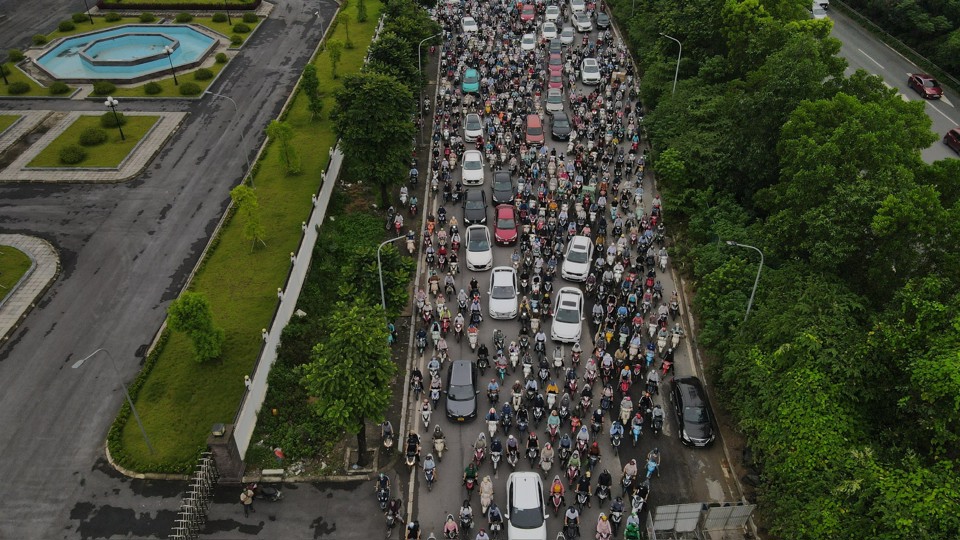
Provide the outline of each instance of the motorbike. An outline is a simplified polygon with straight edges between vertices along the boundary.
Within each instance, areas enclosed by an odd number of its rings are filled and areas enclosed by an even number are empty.
[[[426,484],[427,482],[428,491],[432,491],[432,487],[434,483],[435,479],[435,469],[425,469],[424,471]]]
[[[415,466],[417,461],[418,453],[415,449],[408,448],[408,449],[405,455],[405,462],[407,466],[411,468]]]
[[[610,487],[602,484],[597,486],[596,496],[601,504],[610,497]]]
[[[481,467],[486,457],[484,447],[479,447],[481,448],[476,448],[474,454],[473,461],[478,470]]]
[[[493,469],[496,474],[500,460],[501,462],[502,452],[491,452],[490,456]]]
[[[438,461],[442,461],[442,456],[445,449],[445,438],[437,438],[433,440],[434,453],[436,454]]]
[[[587,503],[589,499],[589,492],[583,491],[578,491],[576,495],[576,499],[578,508],[582,513],[583,508]]]
[[[558,492],[554,492],[551,496],[551,503],[553,507],[554,511],[554,517],[557,517],[561,509],[564,505],[564,499],[563,495]]]
[[[467,331],[469,344],[472,352],[476,350],[478,343],[478,329],[475,324],[471,324]]]
[[[633,440],[633,446],[636,447],[638,441],[641,435],[642,429],[641,425],[634,423],[631,427],[631,433]]]
[[[679,314],[679,304],[676,300],[672,300],[669,305],[669,312],[672,320],[675,320]]]
[[[499,402],[499,391],[497,390],[488,390],[488,399],[491,404],[495,404]]]
[[[535,465],[539,456],[539,449],[535,447],[528,448],[526,453],[530,463],[530,467],[533,468]]]
[[[540,462],[540,466],[542,470],[545,475],[549,472],[552,467],[553,459],[541,458]]]
[[[573,486],[580,472],[579,468],[574,465],[569,465],[566,472],[567,476],[568,482],[571,486]]]
[[[476,478],[468,478],[464,480],[464,485],[467,492],[467,498],[470,499],[474,490],[476,486]]]
[[[555,376],[558,377],[560,376],[560,372],[563,366],[563,353],[560,347],[557,347],[554,352],[553,364],[555,372]]]
[[[519,459],[519,455],[517,450],[509,450],[507,456],[507,463],[510,465],[511,469],[515,469],[517,465]]]
[[[489,435],[489,439],[492,441],[497,431],[498,427],[498,420],[487,420],[487,424]]]
[[[627,475],[625,474],[622,479],[621,482],[624,497],[630,492],[632,484],[634,479],[632,475]]]
[[[277,502],[282,499],[282,492],[275,488],[268,486],[262,486],[257,483],[251,483],[247,485],[247,489],[248,489],[254,492],[254,498],[271,502]],[[386,502],[381,503],[381,510],[386,508]],[[387,490],[387,496],[389,499],[389,490]]]

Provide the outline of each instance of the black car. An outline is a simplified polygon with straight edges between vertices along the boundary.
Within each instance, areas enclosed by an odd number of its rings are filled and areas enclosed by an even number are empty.
[[[596,24],[597,28],[603,30],[609,28],[610,24],[610,17],[605,13],[601,11],[598,11],[596,17]]]
[[[479,188],[475,190],[466,190],[465,197],[463,202],[464,218],[465,225],[482,224],[487,224],[487,204],[485,192]]]
[[[679,438],[683,444],[698,447],[705,447],[711,445],[716,438],[709,403],[700,380],[694,376],[684,378],[674,378],[672,382],[671,397],[677,417]]]
[[[558,53],[562,53],[562,46],[563,48],[562,42],[558,39],[551,39],[549,43],[548,54]]]
[[[500,170],[493,173],[492,188],[492,200],[494,205],[507,204],[513,204],[515,197],[515,192],[512,179],[509,171]]]
[[[552,115],[551,126],[551,135],[554,140],[568,140],[572,129],[569,119],[565,112],[558,111]]]
[[[448,371],[446,397],[446,412],[449,419],[458,422],[462,422],[477,417],[477,373],[473,363],[468,360],[455,360]]]

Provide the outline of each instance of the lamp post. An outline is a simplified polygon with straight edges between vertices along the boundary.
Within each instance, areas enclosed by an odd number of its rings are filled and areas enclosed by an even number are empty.
[[[678,57],[675,71],[675,75],[673,85],[673,89],[672,93],[675,93],[678,75],[680,63],[682,52],[682,43],[677,39],[673,37],[661,32],[660,35],[667,38],[672,40],[679,44],[679,48]]]
[[[94,22],[90,13],[88,5],[86,0],[83,0],[83,1],[85,8],[85,13],[88,15],[89,21],[93,26]]]
[[[172,55],[175,50],[168,45],[163,47],[163,51],[167,56],[170,64],[170,68],[174,79],[175,85],[178,85],[178,81],[176,75],[173,63],[172,62]]]
[[[420,41],[418,45],[418,77],[422,77],[421,47],[423,43],[431,39],[441,36],[442,32],[428,37]],[[418,99],[418,111],[421,110],[422,106],[421,100]]]
[[[749,315],[758,285],[759,279],[764,263],[764,256],[762,251],[755,246],[743,244],[733,241],[727,240],[726,244],[731,246],[752,249],[760,254],[760,262],[756,277],[746,310],[744,321],[745,323]]]
[[[147,446],[151,454],[156,453],[147,434],[126,386],[123,381],[112,354],[106,348],[99,348],[85,357],[72,364],[71,368],[76,369],[82,366],[84,362],[100,352],[106,353],[120,382],[129,405],[138,425]]]
[[[121,122],[118,115],[116,111],[116,107],[119,103],[116,99],[109,95],[104,103],[104,104],[112,109],[117,125],[119,132],[120,132],[121,140],[126,140],[122,130]]]
[[[224,0],[224,3],[226,14],[228,21],[228,25],[232,25],[232,24],[229,13],[229,8],[227,2],[227,0]]]
[[[5,71],[5,62],[0,62],[0,76],[1,74],[5,85],[9,85],[9,84]]]
[[[238,106],[236,102],[231,97],[209,91],[205,91],[204,94],[228,100],[232,103],[235,109],[235,120],[238,120],[239,112]],[[251,168],[248,154],[245,151],[244,154],[247,166],[247,171],[250,172]],[[242,129],[238,129],[240,136],[241,140],[241,144],[245,147],[246,146]]]
[[[382,248],[387,244],[406,238],[406,236],[400,236],[383,242],[378,246],[377,253],[377,258],[379,278],[382,307],[386,316],[386,308],[384,286],[380,253]]]

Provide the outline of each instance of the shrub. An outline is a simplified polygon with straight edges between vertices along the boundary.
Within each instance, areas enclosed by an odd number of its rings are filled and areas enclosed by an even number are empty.
[[[64,94],[70,91],[70,87],[66,84],[61,81],[56,81],[50,85],[49,90],[50,94],[57,95]]]
[[[202,81],[207,80],[213,78],[214,74],[210,69],[204,68],[200,68],[194,72],[194,79],[198,81]]]
[[[10,62],[17,63],[25,59],[25,55],[21,50],[17,49],[10,49],[8,52],[8,59]]]
[[[35,45],[43,45],[47,43],[48,39],[46,35],[42,34],[37,34],[32,37],[32,43]]]
[[[17,81],[10,83],[7,89],[10,95],[19,95],[24,94],[30,91],[30,86],[28,83],[21,81]]]
[[[67,164],[75,164],[79,163],[85,159],[87,155],[86,151],[78,145],[72,145],[65,147],[60,151],[59,158],[62,163]]]
[[[95,146],[107,141],[108,136],[106,131],[103,128],[91,127],[82,132],[79,139],[80,144],[84,146]]]
[[[231,37],[231,44],[236,46],[242,44],[243,40],[242,36],[235,34],[234,33]]]
[[[147,95],[152,95],[159,94],[163,89],[159,83],[155,82],[150,82],[145,85],[144,89]]]
[[[247,12],[248,13],[244,13],[242,19],[244,23],[254,23],[258,22],[259,18],[255,13]]]
[[[227,22],[228,18],[226,14],[224,13],[214,13],[211,18],[212,22],[223,23],[223,22]]]
[[[193,21],[193,14],[186,12],[181,12],[176,15],[175,20],[178,23],[187,23]]]
[[[108,95],[116,90],[116,86],[112,83],[108,81],[99,81],[93,84],[93,93],[99,95]]]
[[[105,21],[109,22],[113,22],[120,21],[122,17],[119,13],[115,12],[108,12],[104,17]]]
[[[180,94],[186,96],[191,96],[200,94],[202,90],[200,86],[195,83],[191,82],[185,82],[179,86]]]
[[[246,33],[250,32],[250,27],[247,25],[243,23],[236,23],[233,27],[234,32],[239,34]]]
[[[145,23],[155,22],[156,18],[152,13],[148,12],[143,12],[139,17],[140,22]]]
[[[76,24],[80,24],[85,22],[88,21],[88,15],[85,13],[74,13],[72,16],[72,21]]]
[[[58,26],[59,31],[63,32],[67,32],[75,30],[76,26],[72,21],[62,21]]]
[[[127,120],[123,113],[117,113],[114,115],[113,111],[105,113],[101,115],[100,120],[101,127],[106,128],[114,128],[118,127],[117,119],[119,119],[119,125],[123,126],[122,125],[126,124]]]
[[[228,60],[228,58],[226,54],[222,52],[215,54],[215,56],[216,62],[220,64],[226,63]]]

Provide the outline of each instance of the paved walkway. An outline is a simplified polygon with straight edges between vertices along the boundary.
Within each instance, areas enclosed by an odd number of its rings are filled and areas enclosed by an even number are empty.
[[[3,111],[2,115],[20,115],[21,117],[0,134],[0,153],[4,152],[10,146],[26,135],[50,115],[52,111],[42,110],[38,111],[20,110],[12,110],[10,111]]]
[[[31,268],[22,280],[16,285],[12,293],[0,302],[0,342],[5,341],[32,308],[37,300],[58,275],[60,267],[59,257],[55,249],[46,241],[37,237],[15,234],[0,234],[0,254],[6,246],[12,246],[26,253],[33,262]]]
[[[186,113],[180,113],[124,111],[125,116],[161,116],[159,120],[122,163],[116,168],[27,168],[28,164],[57,137],[61,134],[81,116],[101,116],[100,112],[95,113],[74,111],[67,113],[61,121],[47,132],[0,173],[0,181],[31,182],[42,182],[111,183],[124,181],[130,179],[142,171],[186,117]]]

